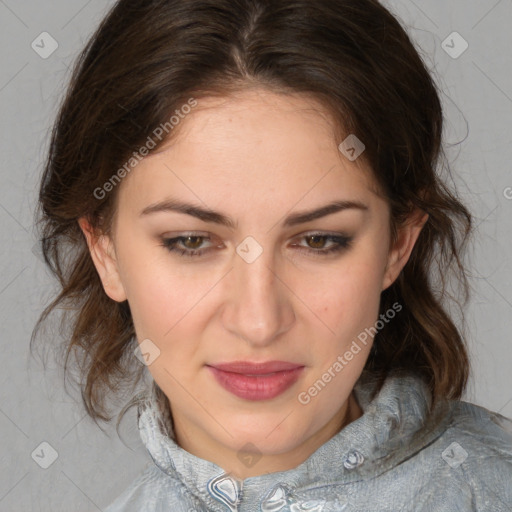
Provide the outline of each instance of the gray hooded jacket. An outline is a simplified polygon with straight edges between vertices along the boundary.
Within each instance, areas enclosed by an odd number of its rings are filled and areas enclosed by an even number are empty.
[[[353,389],[363,412],[362,416],[348,425],[294,469],[238,480],[227,474],[216,464],[196,457],[178,446],[173,439],[172,422],[152,390],[138,410],[138,422],[141,438],[153,461],[104,512],[197,512],[202,511],[239,512],[413,512],[512,512],[512,420],[464,401],[443,401],[429,414],[430,393],[424,382],[414,375],[389,375],[379,393],[372,397],[375,382],[363,374]]]

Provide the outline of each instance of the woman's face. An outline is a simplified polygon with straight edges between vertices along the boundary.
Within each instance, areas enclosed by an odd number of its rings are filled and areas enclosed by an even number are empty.
[[[421,227],[419,222],[404,233],[395,247],[390,247],[388,203],[374,193],[367,169],[343,156],[332,137],[331,124],[314,103],[298,96],[280,96],[257,89],[231,98],[202,100],[181,122],[179,134],[163,151],[146,157],[120,184],[112,247],[104,242],[91,251],[108,295],[117,301],[128,300],[137,335],[151,374],[170,401],[178,442],[185,449],[244,477],[296,466],[338,431],[349,416],[347,407],[352,390],[364,366],[371,347],[369,330],[379,319],[379,294],[394,281],[406,261]],[[222,371],[220,365],[237,362],[258,363],[279,362],[268,366],[235,365]],[[323,208],[334,203],[348,203],[343,207]],[[253,451],[252,460],[240,456]],[[174,210],[178,204],[191,206]]]

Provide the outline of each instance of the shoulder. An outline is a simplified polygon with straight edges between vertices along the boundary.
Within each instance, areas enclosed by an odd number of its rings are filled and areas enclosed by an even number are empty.
[[[470,403],[462,401],[452,402],[452,416],[445,433],[446,438],[459,439],[465,443],[475,457],[490,459],[495,463],[501,462],[506,467],[512,463],[512,420],[500,414]]]
[[[162,472],[154,463],[148,462],[147,466],[141,472],[116,499],[105,508],[103,512],[150,512],[162,510],[162,502],[169,509],[177,512],[183,510],[189,510],[189,508],[183,509],[183,489],[181,483],[177,480]]]
[[[488,510],[507,511],[512,510],[512,420],[504,416],[477,405],[462,401],[453,401],[451,419],[445,431],[436,443],[450,478],[458,482],[458,486],[470,489],[473,510],[480,511]]]

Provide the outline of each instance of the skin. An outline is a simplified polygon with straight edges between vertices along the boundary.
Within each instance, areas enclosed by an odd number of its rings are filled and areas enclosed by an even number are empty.
[[[177,443],[192,454],[215,463],[240,479],[295,467],[349,423],[363,414],[353,395],[353,388],[362,371],[371,348],[371,340],[306,406],[299,402],[298,395],[312,386],[350,346],[355,337],[378,320],[380,293],[392,284],[406,263],[428,214],[417,210],[400,230],[397,242],[391,246],[388,203],[377,194],[371,172],[358,160],[351,162],[336,147],[342,141],[334,140],[330,119],[313,100],[301,95],[277,95],[263,89],[252,89],[227,98],[206,98],[182,121],[176,136],[159,152],[148,156],[120,183],[112,237],[94,235],[84,217],[79,221],[106,293],[115,301],[128,300],[139,342],[149,337],[161,353],[147,368],[170,401]],[[205,365],[238,360],[263,361],[289,361],[306,366],[297,382],[286,392],[271,400],[251,401],[234,396],[219,385]],[[140,216],[142,209],[170,197],[227,214],[236,224],[235,230],[181,213],[166,211]],[[285,228],[282,221],[288,214],[311,210],[340,199],[363,201],[368,210],[347,209],[300,225]],[[305,235],[317,233],[353,235],[353,243],[340,252],[325,256],[304,252],[329,248],[335,244],[328,239],[313,240]],[[161,239],[192,234],[207,238],[179,244],[180,249],[210,249],[203,256],[187,257],[168,251]],[[248,235],[255,239],[264,252],[250,264],[236,253],[236,248]],[[244,464],[241,449],[249,442],[253,448],[245,450],[260,457],[256,464]],[[400,321],[399,312],[392,321]]]

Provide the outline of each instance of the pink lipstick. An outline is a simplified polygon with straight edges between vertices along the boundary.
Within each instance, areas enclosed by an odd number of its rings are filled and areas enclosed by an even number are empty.
[[[304,366],[293,363],[280,361],[272,361],[264,363],[254,363],[246,361],[235,361],[235,362],[207,365],[220,385],[233,394],[241,398],[254,401],[271,399],[283,393],[297,381]]]

